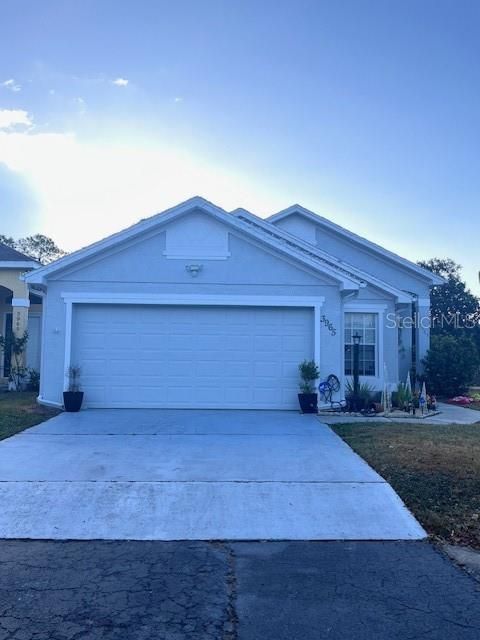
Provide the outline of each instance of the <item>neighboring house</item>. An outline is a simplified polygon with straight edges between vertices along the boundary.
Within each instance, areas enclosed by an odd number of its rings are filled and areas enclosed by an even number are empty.
[[[29,337],[23,363],[28,367],[40,371],[42,299],[40,295],[29,292],[29,288],[22,278],[23,274],[38,268],[40,264],[31,258],[5,245],[0,243],[0,334],[6,336],[13,332],[20,337],[28,329]],[[11,367],[11,357],[9,353],[0,352],[0,385],[4,387],[7,385]]]
[[[417,368],[429,345],[429,327],[397,329],[395,317],[409,317],[414,309],[428,315],[430,286],[444,282],[441,278],[400,257],[296,205],[265,220],[241,209],[229,213],[197,196],[188,201],[28,274],[25,280],[44,291],[44,331],[40,401],[60,406],[66,382],[65,372],[71,363],[81,367],[86,407],[254,408],[297,409],[298,363],[304,359],[316,359],[323,378],[334,372],[343,382],[352,374],[352,334],[362,336],[360,364],[362,379],[381,389],[386,371],[391,386],[405,377],[414,357]]]

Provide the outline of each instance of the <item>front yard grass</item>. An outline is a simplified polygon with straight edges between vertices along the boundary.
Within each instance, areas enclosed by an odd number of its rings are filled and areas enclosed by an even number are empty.
[[[0,394],[0,440],[7,438],[27,428],[40,423],[60,413],[59,410],[37,404],[36,399],[38,393],[32,392],[9,392]]]
[[[480,549],[480,424],[468,425],[449,425],[357,423],[332,425],[333,430],[341,437],[383,477],[388,481],[431,536],[443,542],[467,545]]]

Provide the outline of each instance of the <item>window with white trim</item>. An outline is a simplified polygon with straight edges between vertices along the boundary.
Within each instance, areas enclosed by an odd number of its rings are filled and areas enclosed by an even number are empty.
[[[359,376],[377,376],[377,370],[378,314],[372,313],[349,312],[345,313],[344,326],[344,347],[345,375],[353,375],[353,346],[354,342],[353,337],[356,334],[360,335],[359,356]]]

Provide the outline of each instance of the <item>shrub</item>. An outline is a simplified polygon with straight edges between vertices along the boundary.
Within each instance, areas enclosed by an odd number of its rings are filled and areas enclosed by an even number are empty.
[[[28,380],[27,386],[28,390],[37,392],[39,391],[40,383],[40,375],[38,371],[31,367],[28,371],[29,382]]]
[[[425,375],[429,392],[437,395],[450,397],[465,393],[478,372],[480,361],[479,355],[474,341],[469,337],[464,335],[457,337],[450,335],[440,335],[431,337],[431,346],[424,361]]]
[[[407,387],[406,383],[399,382],[396,391],[392,393],[392,402],[393,406],[403,409],[407,405],[412,401],[412,395],[411,390]]]
[[[301,380],[300,389],[302,393],[314,393],[314,388],[313,384],[320,376],[320,372],[314,360],[309,361],[305,360],[298,365]]]

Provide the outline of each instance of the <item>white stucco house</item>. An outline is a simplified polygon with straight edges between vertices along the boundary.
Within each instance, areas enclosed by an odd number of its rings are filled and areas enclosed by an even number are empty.
[[[429,327],[398,328],[395,317],[410,317],[413,311],[428,315],[430,288],[444,280],[410,262],[297,205],[264,220],[242,209],[228,212],[198,196],[26,275],[26,282],[43,294],[43,330],[40,402],[61,406],[68,365],[80,365],[86,407],[108,408],[147,407],[200,408],[297,409],[298,363],[304,359],[316,359],[324,378],[334,372],[343,383],[352,374],[352,334],[361,335],[360,366],[362,379],[380,390],[386,372],[392,386],[405,377],[414,360],[418,369],[429,344]]]

